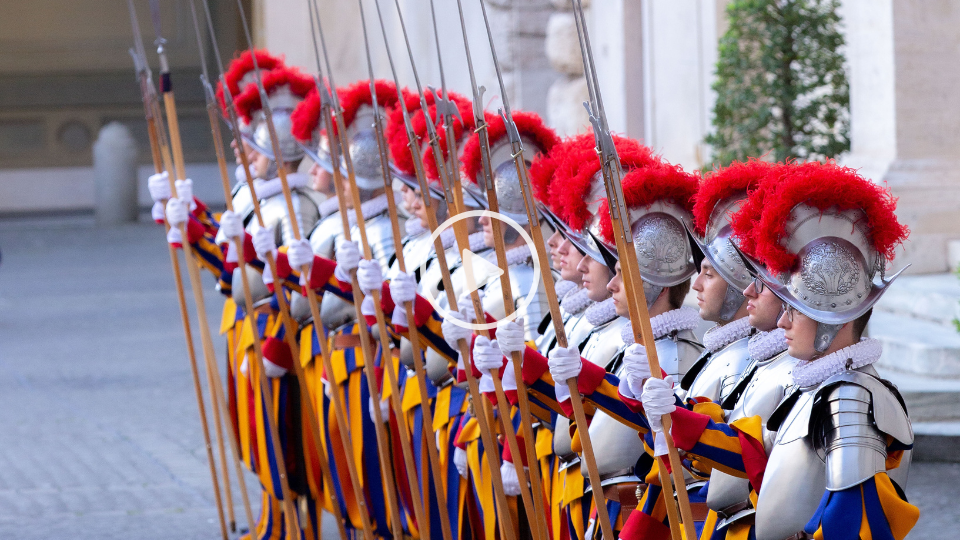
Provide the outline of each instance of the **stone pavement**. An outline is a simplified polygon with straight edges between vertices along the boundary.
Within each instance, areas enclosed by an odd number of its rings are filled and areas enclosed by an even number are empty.
[[[111,229],[95,229],[90,218],[62,218],[43,220],[0,220],[0,539],[219,539],[213,496],[167,252],[159,227],[143,224]],[[960,520],[960,463],[914,463],[907,494],[924,512],[911,540],[940,537]],[[206,301],[211,322],[217,324],[221,303],[208,275]],[[234,478],[237,523],[245,523]],[[255,478],[246,476],[251,496],[256,494]],[[325,538],[337,537],[328,520]],[[218,353],[222,355],[222,341],[216,338]],[[259,499],[253,498],[254,512],[258,512]]]

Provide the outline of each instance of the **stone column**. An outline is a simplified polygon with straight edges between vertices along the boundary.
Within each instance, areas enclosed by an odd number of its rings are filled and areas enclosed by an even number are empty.
[[[111,122],[101,129],[97,140],[93,146],[95,197],[95,216],[98,225],[115,225],[136,221],[138,212],[137,197],[137,144],[127,127],[118,122]]]
[[[553,4],[559,9],[548,18],[545,45],[546,55],[552,68],[560,73],[560,77],[551,85],[547,94],[546,119],[549,125],[557,130],[560,135],[567,136],[587,131],[590,126],[587,111],[581,104],[589,99],[575,18],[569,0],[554,0]],[[584,1],[584,8],[588,7],[590,2]]]
[[[885,0],[879,3],[869,0],[848,0],[844,5],[850,45],[848,56],[851,68],[851,119],[852,153],[846,161],[873,178],[886,180],[898,198],[898,215],[911,229],[912,234],[896,265],[912,264],[911,273],[944,272],[948,270],[948,243],[960,239],[960,93],[960,35],[956,30],[960,24],[960,5],[948,0]]]

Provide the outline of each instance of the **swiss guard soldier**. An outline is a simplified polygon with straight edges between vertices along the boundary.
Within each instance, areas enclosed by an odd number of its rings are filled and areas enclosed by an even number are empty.
[[[751,412],[727,422],[677,405],[669,381],[648,380],[641,399],[648,416],[672,414],[672,435],[679,450],[733,476],[747,478],[756,494],[753,535],[759,540],[780,540],[786,538],[905,538],[920,514],[901,494],[914,434],[901,398],[891,383],[880,379],[873,366],[882,351],[879,341],[861,337],[873,307],[893,279],[885,276],[885,261],[893,258],[895,247],[905,240],[909,232],[894,216],[895,201],[888,189],[869,182],[851,169],[813,162],[791,167],[762,201],[762,211],[753,235],[751,251],[758,258],[754,267],[760,281],[785,303],[778,325],[785,330],[788,354],[798,361],[790,371],[792,386],[766,422]]]
[[[780,313],[779,302],[769,289],[758,289],[752,281],[743,292],[748,301],[747,308],[750,326],[759,330],[748,342],[750,364],[730,395],[720,404],[710,401],[702,403],[691,400],[688,405],[693,408],[720,407],[731,410],[748,388],[752,396],[759,382],[765,390],[769,386],[769,395],[776,395],[776,373],[789,363],[789,357],[781,353],[787,348],[781,330],[776,330],[776,321]],[[723,528],[742,516],[738,513],[749,508],[749,485],[741,485],[740,479],[734,479],[715,469],[709,476],[710,482],[706,490],[706,504],[710,509],[703,525],[703,538],[711,538],[719,522]],[[737,163],[713,174],[731,176],[746,180],[752,196],[731,219],[735,222],[747,214],[752,215],[761,208],[758,184],[774,185],[783,166],[753,160],[746,163]],[[667,538],[670,534],[661,511],[655,511],[648,495],[643,514],[634,516],[623,535],[625,539],[642,538]],[[633,361],[630,350],[625,358],[627,385],[621,380],[620,393],[625,402],[640,410],[637,400],[642,392],[642,385],[650,375],[644,351],[640,348],[635,351],[638,361]],[[705,482],[696,479],[706,477],[708,472],[697,470],[695,463],[692,468],[696,478],[688,474],[688,489],[704,486]],[[741,245],[745,246],[749,243],[742,231],[734,228],[735,235]],[[699,493],[691,494],[694,507],[700,510],[703,498]],[[668,371],[675,380],[683,376]],[[755,375],[765,373],[764,377],[754,380]],[[773,398],[774,407],[780,398]]]
[[[292,135],[291,113],[314,85],[311,78],[292,68],[278,68],[262,74],[262,83],[267,94],[281,154],[276,157],[262,106],[259,88],[255,85],[248,85],[235,101],[239,114],[252,129],[243,137],[251,149],[251,163],[263,226],[251,217],[245,228],[250,232],[254,249],[261,262],[266,260],[268,252],[277,255],[277,246],[294,244],[291,222],[296,219],[301,231],[309,230],[318,219],[318,202],[309,186],[309,177],[296,171],[305,154]],[[266,404],[257,384],[251,385],[254,407],[254,421],[261,483],[264,487],[264,502],[271,510],[267,520],[257,528],[260,538],[282,537],[285,524],[282,514],[282,493],[277,484],[276,459],[285,459],[291,489],[305,500],[315,501],[318,493],[311,493],[302,445],[299,386],[290,373],[293,360],[289,347],[283,340],[286,331],[273,304],[271,295],[252,308],[267,316],[266,325],[255,330],[262,333],[264,372],[271,381],[274,403]],[[279,172],[281,166],[285,172],[297,215],[289,216]],[[265,430],[268,420],[280,427],[281,449],[273,449]],[[261,266],[262,276],[250,276],[251,288],[259,281],[271,288],[283,285],[273,283],[273,276]],[[255,380],[248,370],[261,368],[245,360],[240,367],[241,374]],[[305,524],[307,530],[317,531],[319,523]],[[235,289],[239,289],[241,281],[235,278]],[[255,267],[248,264],[248,271],[255,271]],[[256,418],[267,414],[270,418]]]
[[[727,397],[749,361],[748,342],[755,330],[749,323],[743,291],[751,282],[750,276],[735,248],[730,223],[731,216],[746,202],[748,188],[758,180],[752,176],[738,176],[736,168],[728,171],[717,171],[704,179],[697,194],[693,211],[693,224],[688,224],[691,236],[699,247],[703,257],[700,263],[699,273],[692,286],[696,294],[701,318],[718,324],[703,335],[703,343],[706,349],[703,355],[683,377],[680,384],[688,398],[715,401]]]

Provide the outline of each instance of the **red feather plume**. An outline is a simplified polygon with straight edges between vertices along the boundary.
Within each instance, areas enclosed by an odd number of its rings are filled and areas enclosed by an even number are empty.
[[[717,203],[725,198],[753,190],[759,183],[761,178],[768,173],[773,164],[752,158],[745,162],[735,162],[728,166],[714,171],[703,180],[697,195],[693,211],[694,228],[696,233],[702,236],[705,232],[707,222]]]
[[[748,199],[731,218],[731,225],[739,248],[753,258],[757,258],[756,249],[756,236],[759,231],[759,222],[766,205],[766,197],[779,187],[781,177],[796,166],[795,162],[789,161],[785,163],[768,164],[758,181],[748,192]]]
[[[594,201],[587,200],[592,179],[601,169],[600,159],[596,153],[592,136],[590,138],[581,140],[578,145],[573,146],[560,166],[560,174],[552,190],[556,206],[560,213],[561,218],[576,230],[581,230],[592,217],[587,207]],[[654,156],[652,150],[635,140],[613,135],[614,144],[619,155],[624,172],[637,168],[647,167],[660,161]]]
[[[264,88],[268,96],[275,90],[286,85],[293,94],[302,98],[309,94],[310,90],[315,88],[315,83],[313,79],[296,68],[283,67],[262,73],[262,80]],[[235,103],[238,112],[245,122],[251,122],[253,115],[262,108],[260,92],[256,85],[248,85],[246,89],[236,98]]]
[[[526,111],[514,111],[513,119],[521,136],[525,136],[533,141],[539,148],[540,152],[547,153],[559,142],[559,138],[553,130],[547,126],[538,114]],[[465,143],[462,158],[462,171],[468,180],[475,183],[482,167],[480,148],[479,135],[475,133]],[[498,115],[488,114],[487,118],[489,143],[492,146],[506,136],[506,128],[503,118]],[[529,159],[534,160],[536,155],[524,154]]]
[[[249,50],[245,50],[232,60],[224,76],[230,95],[236,98],[244,89],[239,86],[241,79],[254,70],[253,57]],[[277,68],[284,67],[283,57],[274,56],[265,50],[257,50],[256,54],[257,64],[263,73]],[[228,114],[222,82],[218,82],[216,89],[216,98],[224,114]]]
[[[786,224],[792,209],[802,202],[823,211],[835,207],[841,210],[859,209],[864,212],[874,248],[888,260],[892,260],[895,254],[895,248],[906,240],[910,230],[898,221],[895,211],[897,201],[887,186],[876,184],[864,178],[851,168],[842,167],[831,161],[826,163],[813,162],[795,166],[780,179],[779,186],[764,197],[765,208],[759,223],[755,249],[760,259],[772,272],[779,273],[791,270],[797,262],[797,255],[789,252],[783,247],[782,242],[787,235]]]
[[[692,211],[699,184],[699,174],[685,172],[681,166],[661,162],[645,167],[635,168],[623,177],[622,185],[625,202],[628,208],[645,207],[662,200],[670,201],[688,212]],[[603,239],[613,245],[614,240],[612,222],[610,218],[608,200],[603,200],[600,210],[600,234]]]

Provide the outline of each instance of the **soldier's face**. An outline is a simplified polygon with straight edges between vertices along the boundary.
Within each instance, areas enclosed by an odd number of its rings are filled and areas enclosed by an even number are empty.
[[[747,311],[750,325],[764,332],[773,330],[777,328],[777,322],[781,314],[782,307],[782,303],[769,287],[763,287],[762,292],[757,292],[756,284],[752,283],[742,292],[747,300]]]
[[[348,208],[353,208],[353,198],[349,179],[345,174],[342,179],[341,184],[342,191],[344,195],[345,205]]]
[[[415,214],[415,205],[418,199],[416,192],[404,184],[401,188],[402,202],[405,210],[412,215]]]
[[[779,320],[777,326],[784,329],[786,341],[788,347],[787,351],[789,355],[799,360],[811,360],[818,356],[814,346],[817,326],[817,322],[798,311],[787,308]]]
[[[327,170],[315,163],[314,163],[309,171],[312,181],[312,188],[317,191],[323,193],[329,193],[333,187],[333,175],[327,171]]]
[[[720,322],[720,313],[726,293],[727,283],[716,271],[708,261],[704,260],[701,266],[701,270],[694,282],[692,287],[696,294],[700,315],[703,320],[715,322]]]
[[[268,180],[267,175],[269,171],[271,162],[270,158],[254,150],[252,153],[251,167],[255,173],[255,177],[261,179]]]
[[[253,148],[245,141],[241,141],[239,148],[236,139],[232,140],[231,141],[230,145],[234,153],[236,164],[242,165],[241,152],[247,156],[248,162],[252,163],[254,156],[253,157],[254,152]]]
[[[606,288],[611,293],[613,300],[615,309],[618,316],[625,317],[629,317],[629,308],[627,302],[627,297],[622,280],[622,273],[619,261],[616,265],[616,273],[608,283]]]
[[[560,261],[558,269],[562,278],[578,284],[582,284],[582,274],[578,271],[578,266],[585,256],[568,240],[564,239],[559,248]]]
[[[564,238],[559,232],[555,231],[547,240],[547,246],[549,247],[549,251],[553,267],[559,269],[559,264],[560,260],[559,256],[558,249]]]
[[[610,297],[610,293],[607,289],[607,285],[612,277],[609,268],[605,265],[588,256],[584,256],[577,268],[581,274],[582,285],[588,292],[588,298],[593,301],[598,302],[602,301]]]

